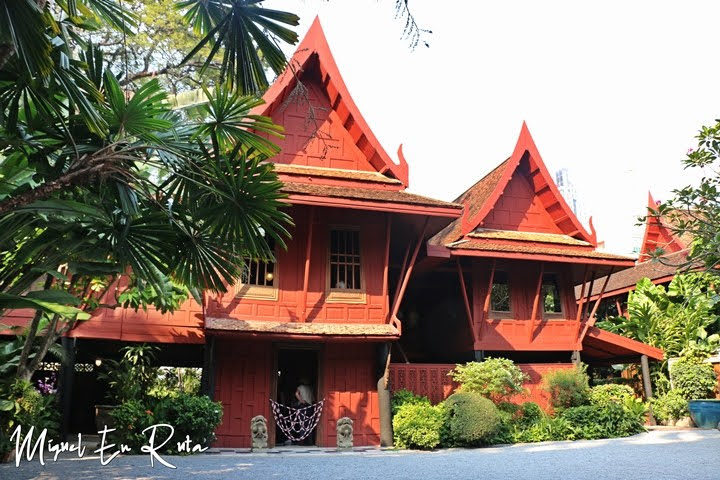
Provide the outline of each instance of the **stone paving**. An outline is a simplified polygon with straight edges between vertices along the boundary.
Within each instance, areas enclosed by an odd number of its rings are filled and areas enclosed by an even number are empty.
[[[201,455],[163,458],[177,468],[172,469],[156,464],[153,469],[148,455],[121,456],[102,467],[98,458],[87,455],[80,460],[64,454],[57,462],[48,461],[44,467],[36,460],[30,463],[23,461],[18,469],[14,464],[0,466],[0,480],[37,479],[56,480],[73,479],[91,480],[120,479],[249,479],[286,478],[294,480],[337,479],[406,479],[419,480],[442,479],[512,479],[553,480],[566,478],[574,480],[626,479],[641,480],[720,480],[720,433],[716,430],[657,430],[623,439],[567,442],[549,442],[477,449],[448,449],[431,452],[404,451],[372,448],[357,448],[352,451],[339,452],[329,448],[283,447],[260,453],[243,450],[223,449]]]

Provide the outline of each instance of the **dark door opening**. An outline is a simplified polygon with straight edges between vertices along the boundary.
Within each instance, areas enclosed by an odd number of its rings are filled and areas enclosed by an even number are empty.
[[[279,349],[277,355],[277,376],[276,401],[283,405],[296,408],[302,406],[301,399],[309,403],[315,403],[318,399],[318,351],[311,349]],[[292,444],[277,425],[276,428],[276,445],[287,445]],[[314,431],[301,442],[302,445],[317,445],[316,431]]]

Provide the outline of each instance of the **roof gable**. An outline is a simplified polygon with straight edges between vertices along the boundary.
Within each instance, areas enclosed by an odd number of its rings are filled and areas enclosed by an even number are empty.
[[[686,241],[674,233],[670,227],[672,213],[668,215],[659,217],[652,215],[653,211],[657,210],[658,204],[653,198],[650,192],[648,192],[648,199],[647,212],[644,236],[640,251],[639,262],[644,262],[651,259],[650,254],[658,248],[662,249],[666,254],[675,253],[684,250],[688,246]]]
[[[395,163],[384,150],[355,105],[336,65],[318,18],[316,18],[290,61],[289,65],[263,96],[265,104],[253,110],[253,114],[266,115],[285,127],[285,139],[277,142],[283,150],[273,161],[293,164],[356,170],[375,171],[399,180],[404,187],[408,187],[408,166],[402,153],[402,145],[398,150],[399,163]]]
[[[521,132],[511,157],[476,184],[457,201],[466,205],[459,232],[460,236],[466,235],[477,228],[498,228],[562,234],[588,242],[596,247],[597,243],[595,234],[587,232],[563,198],[546,167],[531,136],[527,125],[523,122]],[[474,195],[472,190],[482,190],[482,195]],[[482,204],[477,204],[477,200],[482,200]]]

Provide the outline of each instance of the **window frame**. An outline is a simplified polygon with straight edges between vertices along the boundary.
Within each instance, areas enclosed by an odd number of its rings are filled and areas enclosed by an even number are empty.
[[[495,270],[493,274],[493,282],[490,286],[490,290],[488,293],[490,296],[490,302],[488,315],[490,320],[500,320],[515,319],[515,308],[513,299],[512,284],[510,277],[509,272],[504,270]],[[502,310],[494,310],[492,302],[492,289],[496,282],[498,273],[504,275],[506,280],[505,283],[508,289],[508,297],[509,309],[508,311]]]
[[[545,312],[544,307],[544,296],[540,298],[542,318],[546,320],[558,320],[565,319],[566,310],[564,302],[563,288],[562,290],[561,285],[558,272],[552,271],[543,273],[543,281],[541,284],[541,295],[542,293],[542,286],[546,284],[544,280],[546,276],[550,276],[554,277],[554,282],[557,289],[560,308],[560,312]]]
[[[258,285],[243,283],[242,280],[238,281],[235,286],[235,297],[239,297],[245,299],[277,301],[279,297],[279,288],[280,270],[278,257],[275,253],[276,248],[273,248],[274,263],[273,270],[273,285]],[[245,260],[249,259],[245,256]],[[254,260],[250,259],[251,263]]]
[[[355,225],[332,224],[328,226],[326,234],[327,243],[326,248],[325,289],[327,303],[347,303],[362,304],[366,303],[366,282],[364,269],[365,261],[364,263],[365,252],[363,246],[363,235],[359,226]],[[343,289],[333,288],[331,274],[332,240],[332,231],[358,232],[358,244],[359,260],[358,267],[360,270],[359,274],[361,289]]]

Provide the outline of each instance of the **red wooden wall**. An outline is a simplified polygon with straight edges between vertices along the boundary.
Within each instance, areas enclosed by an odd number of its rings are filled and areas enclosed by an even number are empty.
[[[447,375],[455,366],[454,364],[391,364],[390,372],[391,388],[394,392],[401,389],[409,390],[418,395],[427,396],[434,405],[441,402],[454,392],[459,385]],[[529,401],[537,402],[544,409],[549,409],[548,394],[541,388],[542,376],[552,370],[566,369],[573,368],[573,364],[548,364],[536,363],[534,364],[519,364],[520,369],[529,376],[529,380],[523,385],[527,390],[527,394],[514,396],[511,401],[518,403]]]
[[[216,345],[216,376],[215,399],[222,403],[224,412],[222,422],[216,432],[217,438],[214,446],[245,448],[251,446],[250,431],[250,420],[257,415],[266,416],[271,432],[271,442],[274,441],[274,427],[269,401],[275,394],[273,380],[275,352],[272,342],[251,341],[219,340]],[[379,444],[379,414],[376,382],[374,378],[375,358],[374,345],[357,343],[348,344],[330,343],[320,348],[319,397],[326,400],[318,428],[318,445],[331,447],[336,445],[336,423],[339,418],[346,416],[354,420],[354,441],[357,446]]]
[[[542,305],[542,298],[539,303],[532,338],[530,336],[530,322],[540,266],[539,262],[524,261],[498,262],[495,270],[507,272],[511,293],[511,314],[502,316],[489,312],[487,319],[483,317],[491,267],[491,261],[474,260],[472,270],[472,304],[476,338],[474,350],[500,350],[567,351],[576,349],[577,327],[575,320],[577,308],[574,298],[574,287],[570,279],[570,266],[566,264],[545,264],[544,272],[556,274],[563,310],[561,317],[549,316],[543,320]]]
[[[353,211],[351,216],[344,210],[319,208],[315,212],[311,252],[309,284],[307,299],[308,322],[367,323],[385,323],[387,316],[385,299],[382,292],[385,257],[385,214],[376,212]],[[308,209],[303,207],[293,207],[290,211],[296,224],[287,251],[277,248],[277,275],[278,300],[264,300],[236,297],[233,291],[209,299],[207,310],[208,316],[234,317],[242,320],[298,321],[303,288],[304,267],[309,216]],[[328,245],[332,226],[360,228],[361,260],[366,297],[363,303],[326,303],[327,271],[329,258]]]

